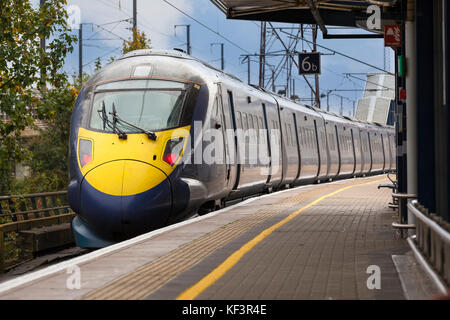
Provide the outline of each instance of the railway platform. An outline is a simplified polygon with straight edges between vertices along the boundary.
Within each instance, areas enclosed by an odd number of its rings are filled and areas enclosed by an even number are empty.
[[[377,188],[378,184],[388,182],[385,175],[374,176],[299,187],[245,200],[233,206],[131,239],[5,282],[0,283],[0,300],[19,299],[79,299],[83,300],[210,299],[254,300],[265,299],[424,299],[432,297],[438,292],[413,260],[407,241],[390,225],[396,220],[396,213],[387,206],[391,198],[391,190]]]

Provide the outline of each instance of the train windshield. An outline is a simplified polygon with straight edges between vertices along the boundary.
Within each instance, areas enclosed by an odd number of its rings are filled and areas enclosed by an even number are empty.
[[[112,132],[112,130],[109,126],[105,125],[104,114],[112,121],[113,108],[122,119],[131,124],[142,129],[152,131],[159,131],[180,126],[179,125],[187,90],[189,85],[178,82],[159,80],[131,80],[127,81],[120,81],[103,84],[96,87],[90,121],[90,128]],[[131,133],[139,131],[123,122],[118,121],[116,126],[123,131]]]

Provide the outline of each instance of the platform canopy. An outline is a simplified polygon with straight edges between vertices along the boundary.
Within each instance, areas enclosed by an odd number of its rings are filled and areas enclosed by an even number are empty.
[[[352,27],[360,27],[365,28],[368,15],[367,8],[372,5],[382,6],[383,18],[395,20],[399,17],[398,12],[400,1],[396,0],[356,0],[351,1],[345,0],[338,1],[328,0],[209,0],[214,4],[231,19],[253,20],[260,21],[282,22],[291,23],[316,24],[321,25],[322,32],[325,25],[343,26]]]

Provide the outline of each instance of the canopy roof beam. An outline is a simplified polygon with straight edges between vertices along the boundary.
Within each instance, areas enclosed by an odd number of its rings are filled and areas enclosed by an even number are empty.
[[[327,35],[328,32],[326,28],[323,20],[316,5],[315,0],[307,0],[307,2],[310,8],[312,14],[317,24],[320,28],[324,36]]]

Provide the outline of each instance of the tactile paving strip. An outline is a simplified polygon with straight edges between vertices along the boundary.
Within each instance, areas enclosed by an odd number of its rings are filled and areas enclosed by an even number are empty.
[[[106,285],[87,294],[80,298],[86,300],[130,300],[143,299],[179,274],[187,270],[196,264],[208,255],[257,225],[275,216],[281,212],[295,205],[300,205],[336,189],[349,185],[357,184],[359,181],[352,180],[341,184],[325,185],[310,190],[304,191],[300,194],[280,199],[282,203],[272,204],[266,208],[257,210],[254,214],[230,223],[174,250],[168,254],[150,263],[139,268],[132,272],[113,281]]]

